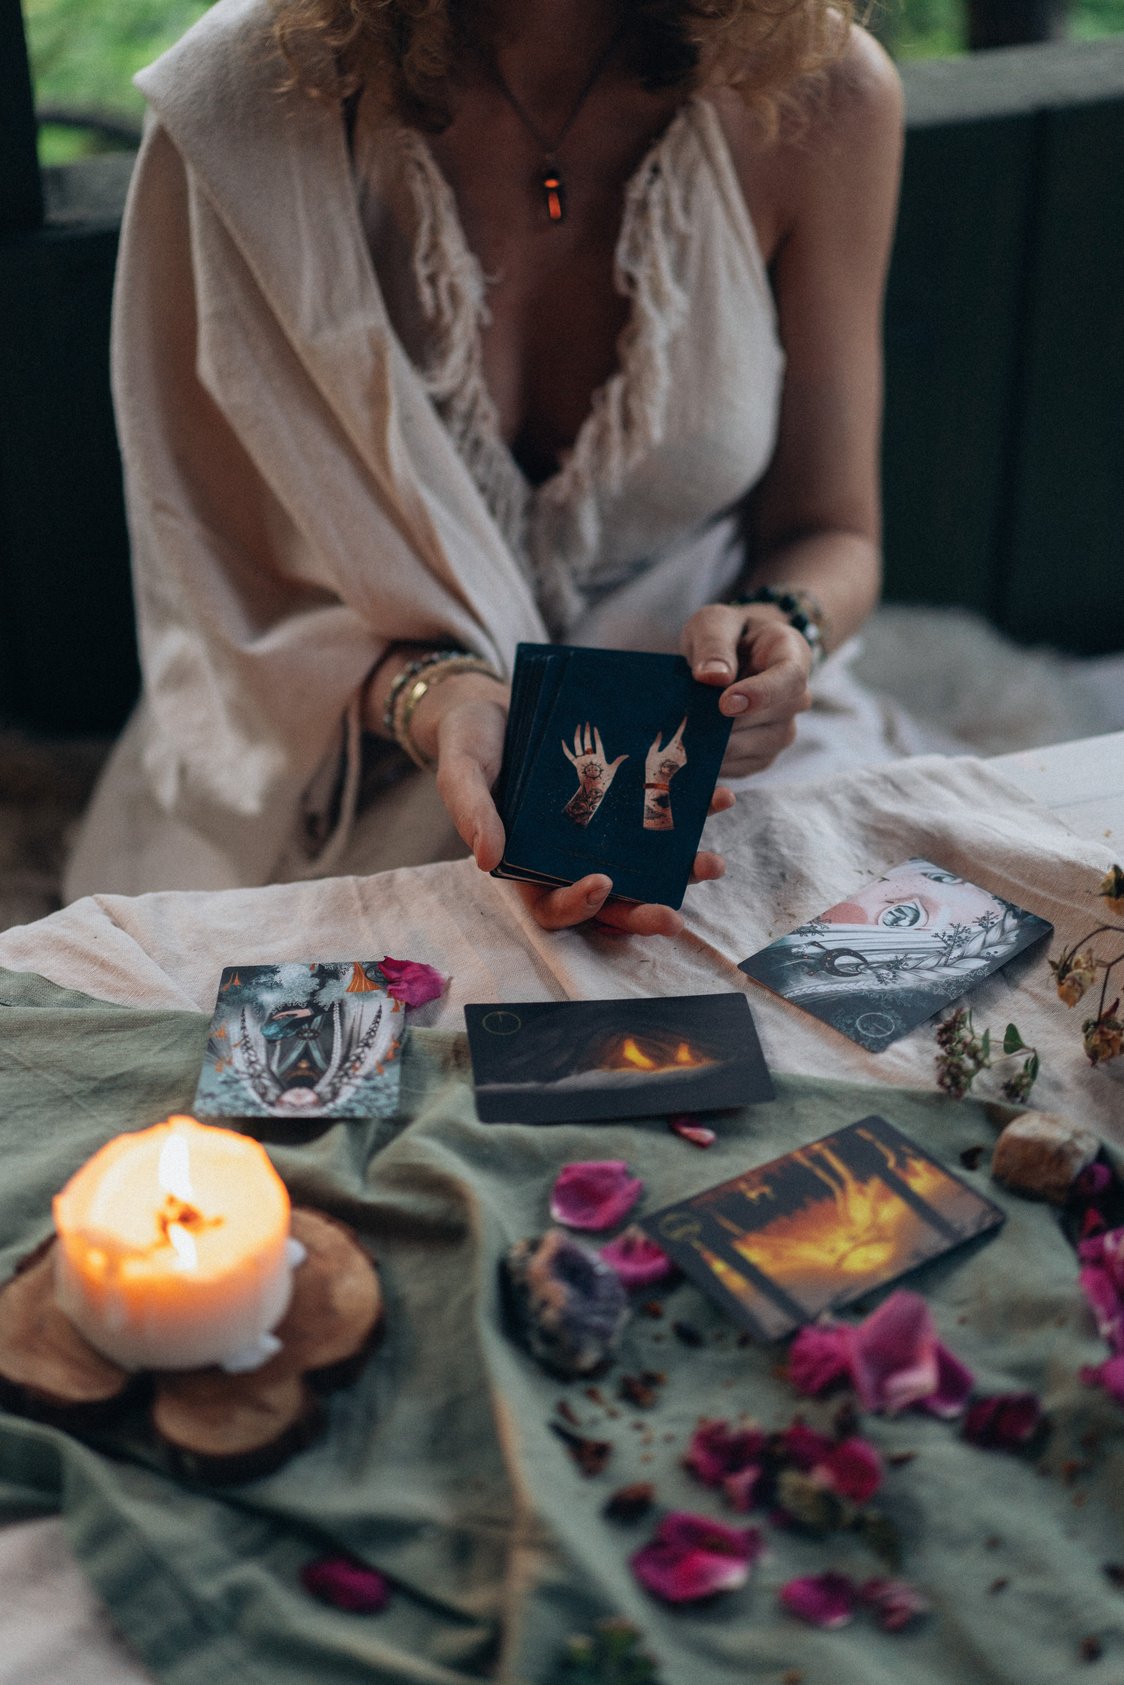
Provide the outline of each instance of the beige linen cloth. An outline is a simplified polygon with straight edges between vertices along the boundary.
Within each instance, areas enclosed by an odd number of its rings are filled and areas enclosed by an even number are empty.
[[[862,1049],[744,977],[737,962],[911,855],[922,855],[1054,922],[1055,937],[998,972],[970,994],[976,1020],[1000,1035],[1011,1019],[1041,1054],[1043,1071],[1032,1098],[1036,1107],[1061,1110],[1124,1145],[1124,1063],[1090,1068],[1080,1042],[1081,1007],[1068,1011],[1056,996],[1046,959],[1097,923],[1096,884],[1113,863],[1109,846],[1080,838],[1006,782],[983,760],[923,757],[792,788],[761,789],[748,780],[733,811],[710,820],[703,839],[728,857],[727,877],[688,890],[686,932],[676,939],[621,939],[587,929],[545,934],[528,915],[513,887],[483,875],[467,860],[356,877],[213,894],[167,893],[134,898],[98,896],[0,936],[0,963],[125,1005],[211,1009],[223,964],[397,956],[428,961],[451,978],[447,995],[425,1011],[424,1021],[460,1030],[464,1002],[612,997],[743,990],[749,999],[769,1064],[781,1071],[930,1087],[934,1079],[933,1027],[922,1026],[877,1055]]]

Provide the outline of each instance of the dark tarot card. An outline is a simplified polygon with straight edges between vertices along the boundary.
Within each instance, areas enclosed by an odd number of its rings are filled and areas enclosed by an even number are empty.
[[[732,724],[718,709],[719,689],[694,682],[687,663],[679,656],[543,645],[519,645],[497,799],[506,834],[504,856],[495,874],[548,884],[567,884],[595,871],[612,877],[614,894],[626,900],[659,902],[677,907],[682,901]]]
[[[775,1341],[826,1312],[838,1309],[1004,1222],[1004,1213],[881,1117],[871,1116],[725,1183],[641,1219],[641,1226],[669,1252],[687,1275],[759,1339]]]
[[[465,1006],[478,1113],[483,1121],[559,1122],[644,1116],[667,1112],[714,1110],[773,1100],[774,1092],[745,997],[737,992],[715,995],[549,1003],[510,1003]]]
[[[344,961],[227,967],[223,970],[194,1107],[201,1117],[351,1118],[392,1116],[397,1110],[404,1006],[388,994],[376,963]]]
[[[881,878],[740,963],[741,971],[868,1049],[877,1052],[937,1012],[1053,930],[1049,922],[927,860],[914,858],[892,868]]]

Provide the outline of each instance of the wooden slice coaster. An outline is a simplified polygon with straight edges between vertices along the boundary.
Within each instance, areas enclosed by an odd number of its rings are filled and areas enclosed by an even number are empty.
[[[283,1345],[275,1357],[254,1372],[234,1375],[215,1367],[135,1376],[94,1351],[54,1305],[53,1237],[29,1257],[0,1291],[0,1404],[79,1433],[116,1416],[140,1386],[153,1387],[151,1426],[179,1474],[214,1483],[245,1481],[277,1468],[318,1434],[324,1421],[316,1393],[349,1383],[358,1373],[381,1330],[384,1304],[377,1269],[349,1227],[334,1219],[303,1207],[292,1212],[292,1232],[308,1253],[295,1271],[292,1301],[276,1333]]]
[[[90,1347],[56,1305],[54,1295],[53,1235],[18,1265],[16,1274],[0,1289],[0,1403],[9,1410],[74,1430],[92,1427],[116,1414],[137,1378]]]

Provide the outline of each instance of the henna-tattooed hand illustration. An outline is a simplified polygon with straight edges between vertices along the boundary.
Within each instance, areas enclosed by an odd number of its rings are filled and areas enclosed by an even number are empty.
[[[685,716],[665,747],[660,747],[660,732],[656,735],[648,751],[645,763],[645,788],[643,828],[655,830],[669,830],[674,828],[669,789],[671,779],[687,763],[687,756],[681,740],[687,721]]]
[[[561,749],[574,766],[579,778],[579,787],[563,810],[570,819],[583,827],[589,823],[607,791],[618,768],[628,756],[623,753],[611,762],[607,762],[598,728],[591,729],[588,721],[583,728],[579,725],[575,730],[573,753],[563,739]]]

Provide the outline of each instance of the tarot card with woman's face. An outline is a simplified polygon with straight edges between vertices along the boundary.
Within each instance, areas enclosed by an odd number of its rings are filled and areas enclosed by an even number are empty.
[[[879,1051],[936,1013],[1033,944],[1051,935],[1051,923],[927,860],[914,857],[892,868],[883,876],[740,963],[741,971],[871,1051]]]
[[[293,1120],[392,1116],[397,1111],[404,1006],[389,995],[376,962],[342,961],[235,966],[223,969],[194,1107],[201,1117],[273,1117]]]

